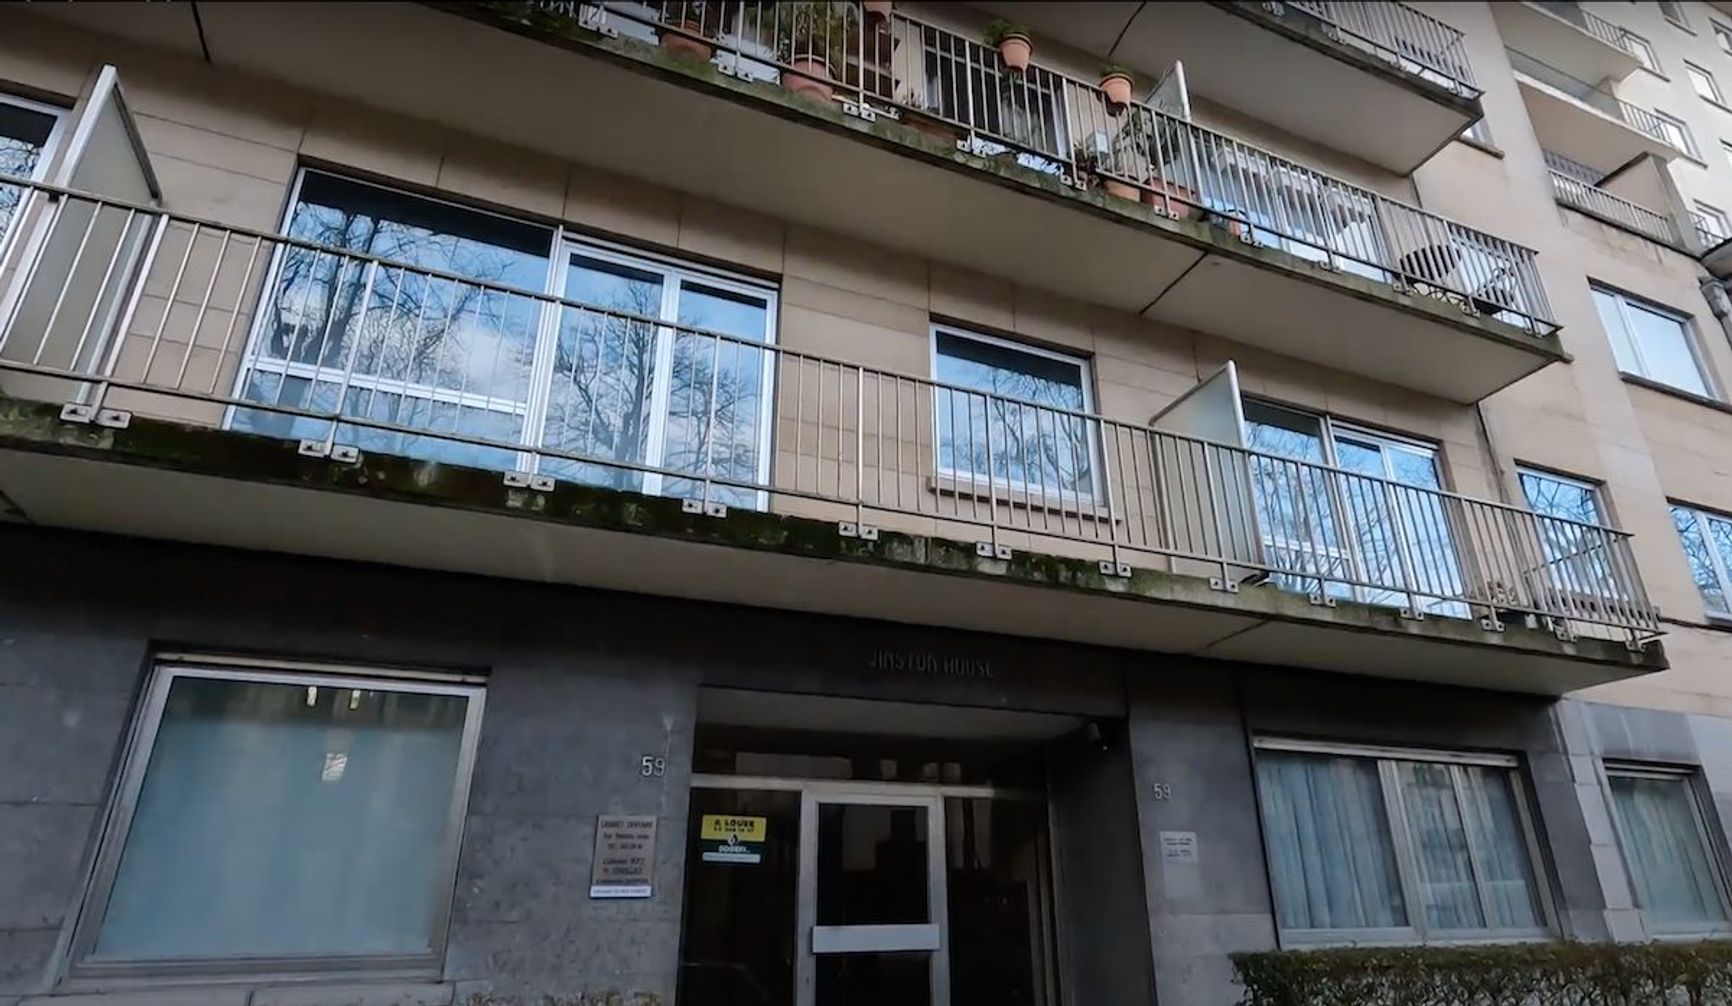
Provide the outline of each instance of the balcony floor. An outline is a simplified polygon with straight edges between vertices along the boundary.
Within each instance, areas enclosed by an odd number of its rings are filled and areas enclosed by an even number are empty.
[[[294,442],[135,418],[124,431],[63,423],[53,405],[0,402],[0,491],[16,518],[48,526],[605,588],[808,612],[838,614],[1114,646],[1177,655],[1302,667],[1542,694],[1559,694],[1666,668],[1658,643],[1633,653],[1620,642],[1585,638],[1565,643],[1546,631],[1512,624],[1503,632],[1486,632],[1475,622],[1453,618],[1403,619],[1389,609],[1351,603],[1326,608],[1270,586],[1218,592],[1204,577],[1136,569],[1128,580],[1102,577],[1094,562],[1018,551],[1009,561],[976,557],[973,543],[886,532],[875,543],[842,537],[832,521],[737,511],[719,518],[685,514],[679,502],[562,483],[546,494],[507,488],[498,473],[384,456],[364,456],[358,467],[300,456]]]

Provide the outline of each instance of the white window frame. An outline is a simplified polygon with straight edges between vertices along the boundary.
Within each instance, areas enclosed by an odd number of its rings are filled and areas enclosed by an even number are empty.
[[[1651,114],[1667,128],[1662,131],[1666,133],[1665,141],[1673,145],[1693,159],[1700,160],[1700,153],[1687,123],[1676,117],[1658,110],[1652,110]]]
[[[1697,593],[1705,614],[1710,621],[1723,623],[1732,622],[1732,575],[1720,553],[1708,524],[1711,520],[1732,526],[1732,515],[1669,499],[1669,510],[1674,507],[1688,511],[1695,516],[1709,561],[1711,571],[1716,578],[1727,605],[1725,610],[1710,607],[1706,599],[1701,597],[1699,588]],[[1680,534],[1674,526],[1674,537],[1678,538],[1681,550],[1683,545]]]
[[[303,182],[311,171],[411,198],[548,230],[551,239],[542,290],[525,289],[523,294],[542,297],[526,399],[518,401],[365,375],[350,375],[348,386],[523,417],[519,443],[486,448],[517,452],[516,470],[534,472],[539,468],[549,389],[556,352],[566,274],[573,255],[578,254],[664,275],[662,321],[673,323],[678,287],[687,280],[762,299],[766,306],[758,479],[763,487],[769,486],[777,335],[779,327],[779,289],[772,284],[578,234],[566,226],[512,216],[419,191],[411,187],[374,181],[343,169],[301,165],[297,172],[279,223],[278,233],[286,234],[300,200]],[[285,247],[279,244],[272,254],[260,302],[230,393],[235,402],[245,402],[247,382],[254,372],[278,374],[284,378],[331,379],[333,368],[272,358],[259,352],[268,333],[267,307],[281,267]],[[655,381],[650,428],[646,433],[652,456],[659,458],[665,431],[667,380]],[[671,362],[673,328],[657,327],[656,373],[661,376]],[[653,494],[666,478],[702,477],[645,472],[644,492]],[[258,406],[233,403],[225,409],[223,428],[231,428],[237,412]],[[767,488],[756,490],[758,509],[766,508]],[[429,430],[424,436],[438,440],[441,434]],[[609,463],[599,459],[592,463],[604,468]]]
[[[984,492],[990,499],[1044,509],[1090,509],[1106,499],[1106,480],[1102,470],[1101,419],[1095,415],[1094,377],[1090,359],[1081,353],[1071,353],[990,335],[952,323],[933,322],[929,327],[929,367],[935,397],[932,412],[934,454],[932,464],[941,491],[946,489],[979,500]],[[1048,491],[1045,487],[989,473],[983,481],[978,473],[957,471],[941,462],[944,431],[940,429],[936,396],[941,391],[978,395],[991,394],[937,380],[940,360],[937,340],[940,334],[1006,349],[1018,353],[1059,361],[1077,367],[1083,400],[1081,411],[1029,403],[1029,407],[1056,413],[1076,415],[1087,428],[1090,485],[1088,489]]]
[[[1595,577],[1586,585],[1575,584],[1552,569],[1558,561],[1546,552],[1546,538],[1540,536],[1538,559],[1546,571],[1538,586],[1565,597],[1567,602],[1582,606],[1598,607],[1610,602],[1628,602],[1630,598],[1618,576],[1623,571],[1621,562],[1608,551],[1604,560],[1606,577]],[[1576,519],[1538,513],[1527,495],[1521,476],[1528,476],[1576,488],[1586,492],[1594,510],[1593,519],[1585,523],[1605,530],[1606,540],[1610,544],[1610,521],[1607,509],[1604,483],[1564,474],[1545,468],[1518,462],[1516,466],[1517,482],[1524,508],[1534,515],[1553,521],[1583,523]]]
[[[1682,3],[1677,0],[1658,0],[1657,4],[1664,18],[1676,27],[1687,31],[1691,31]]]
[[[1557,913],[1520,760],[1513,755],[1321,741],[1258,735],[1253,742],[1255,752],[1295,753],[1366,759],[1375,762],[1408,925],[1389,929],[1281,929],[1278,907],[1275,912],[1279,943],[1284,947],[1448,945],[1550,941],[1557,935]],[[1452,785],[1463,822],[1466,810],[1461,807],[1461,766],[1507,770],[1532,875],[1541,926],[1529,929],[1447,930],[1435,935],[1427,931],[1424,905],[1419,888],[1419,870],[1396,766],[1398,761],[1435,763],[1452,766]],[[1479,879],[1479,852],[1464,825],[1463,835],[1483,915],[1489,919],[1492,913]],[[1264,842],[1265,869],[1273,876],[1271,848]],[[1259,796],[1256,807],[1261,822],[1262,804]]]
[[[1641,370],[1624,372],[1661,386],[1674,389],[1683,394],[1692,395],[1696,393],[1661,380],[1645,372],[1650,369],[1630,317],[1630,307],[1634,305],[1652,313],[1667,317],[1679,323],[1686,344],[1708,397],[1717,399],[1720,395],[1719,387],[1709,366],[1690,317],[1674,310],[1628,294],[1616,288],[1590,281],[1591,291],[1603,293],[1616,300],[1629,346]],[[1606,333],[1609,342],[1613,334]]]
[[[95,865],[87,881],[71,946],[68,974],[75,978],[145,979],[169,976],[292,976],[308,973],[371,974],[383,971],[437,974],[444,956],[485,697],[484,681],[479,677],[288,660],[278,661],[205,655],[160,654],[154,662],[126,740],[126,754],[109,799]],[[424,955],[343,955],[167,959],[162,961],[103,962],[90,960],[99,937],[172,685],[182,678],[459,696],[467,700],[435,893],[431,951]]]
[[[1732,236],[1732,227],[1729,223],[1727,215],[1718,208],[1698,200],[1694,202],[1694,208],[1697,213],[1709,226],[1705,229],[1712,235],[1720,240],[1724,240]]]
[[[1711,72],[1689,61],[1684,62],[1685,71],[1697,96],[1716,105],[1724,105],[1724,99],[1717,81]],[[1708,93],[1703,93],[1705,88]]]
[[[1711,826],[1698,782],[1701,773],[1695,768],[1616,760],[1608,760],[1602,765],[1607,779],[1605,797],[1614,825],[1613,829],[1633,901],[1642,912],[1648,929],[1659,935],[1716,935],[1732,933],[1732,891],[1729,887],[1725,854],[1716,829]],[[1719,924],[1674,924],[1658,923],[1648,915],[1646,907],[1640,904],[1640,897],[1625,849],[1625,829],[1610,787],[1610,779],[1615,776],[1673,782],[1683,787],[1711,874],[1715,894],[1719,899],[1724,917]]]
[[[52,116],[54,121],[35,166],[27,180],[34,182],[42,182],[58,154],[71,118],[71,109],[0,91],[0,105],[9,105],[29,111]],[[0,228],[0,264],[7,262],[13,245],[21,229],[12,225],[17,221],[15,217],[6,222],[4,228]],[[21,199],[20,210],[24,206]]]
[[[1732,142],[1722,140],[1720,143],[1723,155],[1725,157],[1727,166],[1732,167]]]
[[[1717,20],[1710,18],[1710,26],[1719,47],[1725,54],[1732,55],[1732,28]]]

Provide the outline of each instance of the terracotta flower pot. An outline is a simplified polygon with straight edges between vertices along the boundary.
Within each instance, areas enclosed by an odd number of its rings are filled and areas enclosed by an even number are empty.
[[[790,60],[790,69],[781,74],[782,85],[787,89],[801,96],[824,102],[832,101],[834,92],[827,62],[822,56],[808,54],[794,57]]]
[[[869,20],[882,22],[890,18],[893,7],[891,0],[865,0],[862,5],[866,16]]]
[[[1144,201],[1152,207],[1170,209],[1171,213],[1179,219],[1191,219],[1197,212],[1198,197],[1194,191],[1180,184],[1159,178],[1153,178],[1148,181],[1149,190],[1144,193]]]
[[[1019,72],[1027,70],[1032,54],[1032,42],[1025,34],[1014,33],[1005,35],[999,42],[999,52],[1003,63],[1008,69]]]
[[[1140,201],[1144,194],[1137,186],[1111,178],[1102,177],[1103,187],[1109,195],[1134,202]]]
[[[1102,76],[1099,85],[1110,104],[1118,108],[1123,108],[1131,103],[1133,82],[1129,74],[1115,71]]]
[[[713,47],[701,39],[702,26],[694,20],[683,20],[678,25],[679,31],[669,30],[662,31],[659,41],[660,47],[672,53],[701,61],[708,61],[713,55]]]

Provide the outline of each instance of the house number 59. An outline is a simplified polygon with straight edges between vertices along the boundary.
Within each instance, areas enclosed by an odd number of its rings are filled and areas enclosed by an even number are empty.
[[[646,754],[642,756],[640,766],[640,774],[644,778],[665,776],[667,767],[665,758]]]
[[[1171,783],[1154,783],[1151,788],[1152,790],[1152,798],[1157,801],[1167,801],[1172,799],[1173,795],[1173,788]]]

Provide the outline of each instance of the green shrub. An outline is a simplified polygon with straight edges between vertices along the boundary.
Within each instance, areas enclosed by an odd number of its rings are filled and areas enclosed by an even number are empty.
[[[1240,1006],[1732,1006],[1732,941],[1629,944],[1547,943],[1474,947],[1364,948],[1242,953],[1233,956],[1239,982],[1245,990]]]

